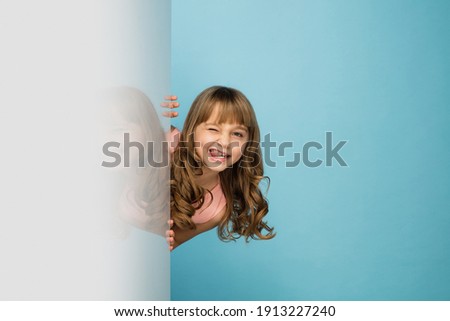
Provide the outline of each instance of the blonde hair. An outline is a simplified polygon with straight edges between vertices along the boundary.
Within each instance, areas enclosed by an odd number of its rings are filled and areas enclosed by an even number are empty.
[[[193,133],[198,125],[208,120],[217,107],[219,111],[217,123],[236,123],[246,126],[248,130],[248,140],[243,151],[243,156],[231,167],[226,169],[219,173],[221,186],[227,201],[225,213],[218,225],[218,235],[221,240],[233,240],[243,236],[247,239],[270,239],[274,237],[273,228],[269,227],[263,219],[268,212],[268,204],[259,187],[261,180],[270,178],[264,176],[261,151],[259,143],[260,139],[260,131],[253,108],[247,98],[239,91],[232,88],[217,86],[213,86],[200,93],[193,102],[185,121],[179,144],[174,152],[171,167],[171,215],[175,225],[182,229],[196,229],[192,217],[196,210],[203,205],[205,192],[211,193],[195,183],[195,177],[202,174],[202,162],[195,152],[194,137]]]

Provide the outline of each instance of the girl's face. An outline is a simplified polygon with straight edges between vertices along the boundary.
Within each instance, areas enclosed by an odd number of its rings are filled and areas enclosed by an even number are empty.
[[[233,123],[224,123],[220,124],[216,122],[217,116],[215,111],[207,121],[199,124],[195,129],[194,133],[195,151],[198,157],[200,157],[206,167],[216,172],[220,172],[231,167],[242,157],[244,149],[249,137],[248,129],[244,125]]]

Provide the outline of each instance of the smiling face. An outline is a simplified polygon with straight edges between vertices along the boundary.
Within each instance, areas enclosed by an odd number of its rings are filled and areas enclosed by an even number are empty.
[[[216,172],[220,172],[230,167],[241,159],[244,149],[249,137],[248,128],[242,125],[235,123],[218,123],[218,108],[215,108],[213,113],[206,122],[199,123],[194,132],[195,150],[196,155],[201,159],[205,167]]]
[[[258,166],[261,158],[259,146],[260,133],[258,125],[254,111],[249,101],[241,92],[236,89],[218,86],[214,86],[204,90],[195,99],[187,115],[183,128],[180,145],[180,151],[187,150],[186,157],[179,166],[191,165],[190,169],[202,167],[202,170],[211,170],[215,172],[222,172],[228,168],[242,164],[243,167]]]

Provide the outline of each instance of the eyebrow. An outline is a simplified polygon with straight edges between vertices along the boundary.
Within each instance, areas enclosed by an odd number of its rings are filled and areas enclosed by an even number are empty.
[[[248,131],[246,126],[242,125],[237,125],[232,127],[235,128],[241,129],[247,132]],[[205,123],[206,126],[220,126],[220,124],[214,123]]]
[[[247,127],[242,125],[235,126],[237,127],[235,128],[239,129],[243,130],[247,132],[248,131]]]

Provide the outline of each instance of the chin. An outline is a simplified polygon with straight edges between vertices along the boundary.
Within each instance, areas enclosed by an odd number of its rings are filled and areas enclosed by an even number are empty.
[[[227,169],[228,167],[229,166],[219,165],[221,166],[217,166],[211,165],[213,166],[204,166],[209,170],[215,172],[221,172]]]
[[[222,172],[225,170],[229,168],[232,168],[233,164],[223,164],[217,165],[213,163],[209,162],[204,162],[204,166],[209,170],[215,172]]]

